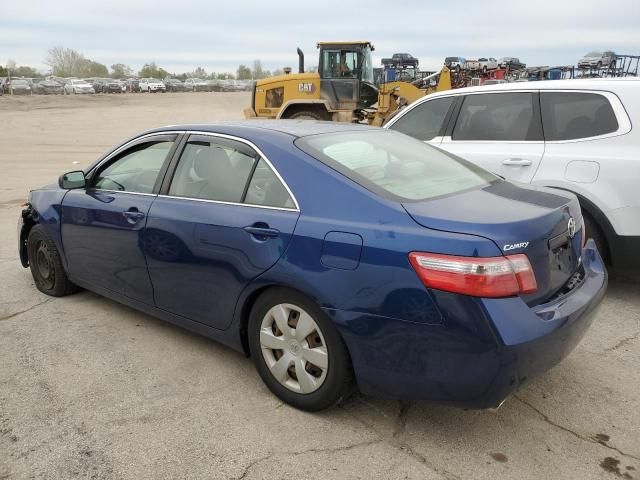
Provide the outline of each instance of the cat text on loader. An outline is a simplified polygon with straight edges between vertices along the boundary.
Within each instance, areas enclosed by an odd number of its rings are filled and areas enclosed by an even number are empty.
[[[256,81],[252,96],[252,105],[244,110],[245,118],[273,118],[310,119],[349,122],[366,122],[372,125],[379,125],[395,111],[402,106],[430,93],[451,88],[450,72],[446,67],[435,75],[422,79],[424,87],[405,82],[391,82],[375,87],[371,54],[375,47],[369,42],[359,42],[318,42],[319,54],[318,72],[304,73],[304,54],[298,48],[299,62],[299,74],[289,73]]]

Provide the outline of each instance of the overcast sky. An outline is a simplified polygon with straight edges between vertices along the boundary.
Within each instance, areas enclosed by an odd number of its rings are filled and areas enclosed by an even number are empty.
[[[44,60],[48,48],[60,46],[76,49],[92,60],[105,64],[124,63],[137,70],[145,63],[152,61],[172,72],[189,72],[201,65],[207,72],[234,71],[241,62],[250,66],[254,59],[260,59],[267,70],[297,65],[296,45],[305,51],[308,66],[318,64],[315,42],[331,40],[369,40],[375,45],[374,66],[379,66],[381,58],[397,52],[408,52],[419,58],[422,69],[439,69],[445,56],[517,56],[529,65],[571,65],[588,50],[611,49],[619,53],[640,55],[640,0],[525,0],[501,1],[491,0],[409,1],[373,0],[353,2],[334,0],[305,1],[189,0],[16,0],[0,2],[0,65],[12,58],[19,65],[31,65],[46,71]]]

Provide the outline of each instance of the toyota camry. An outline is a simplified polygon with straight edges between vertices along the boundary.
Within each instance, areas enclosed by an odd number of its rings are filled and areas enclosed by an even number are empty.
[[[84,288],[219,341],[252,357],[261,378],[276,396],[299,409],[317,410],[334,405],[356,389],[379,397],[431,401],[470,408],[494,408],[529,379],[548,370],[572,351],[589,327],[607,286],[607,274],[593,240],[587,240],[578,200],[572,193],[511,183],[468,162],[398,132],[357,125],[305,121],[249,122],[161,127],[126,140],[85,169],[61,174],[57,184],[32,191],[19,219],[19,252],[23,267],[30,267],[37,289],[52,296],[63,296]]]

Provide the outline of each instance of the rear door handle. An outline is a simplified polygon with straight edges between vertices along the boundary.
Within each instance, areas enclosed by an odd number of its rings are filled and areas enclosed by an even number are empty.
[[[254,226],[250,226],[244,227],[244,230],[255,237],[261,240],[268,238],[274,238],[279,236],[279,230],[273,228],[267,227],[269,226],[264,227]]]
[[[501,162],[505,165],[514,166],[530,166],[532,163],[532,161],[527,159],[519,158],[509,158],[511,159],[506,159]]]

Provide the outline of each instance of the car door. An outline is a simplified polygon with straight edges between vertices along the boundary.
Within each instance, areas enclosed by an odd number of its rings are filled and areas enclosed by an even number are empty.
[[[190,135],[178,160],[174,161],[160,194],[149,211],[144,237],[144,247],[150,276],[154,291],[156,306],[170,312],[213,327],[223,329],[230,325],[238,296],[250,281],[271,267],[283,254],[290,240],[300,212],[293,196],[266,158],[254,147],[242,140],[215,135]]]
[[[525,183],[531,182],[543,156],[545,147],[542,132],[538,93],[531,91],[506,92],[468,94],[461,97],[455,121],[450,123],[439,147],[444,149],[508,179]]]
[[[88,174],[87,187],[83,189],[70,190],[65,196],[62,203],[61,233],[65,253],[71,278],[98,287],[153,305],[153,294],[142,248],[142,236],[147,214],[160,186],[162,176],[175,145],[176,134],[159,134],[144,137],[129,144],[124,148],[109,156]]]
[[[430,98],[400,113],[397,118],[392,118],[389,122],[387,128],[398,131],[430,144],[437,146],[441,143],[449,117],[451,114],[456,97],[452,95],[446,96]]]

